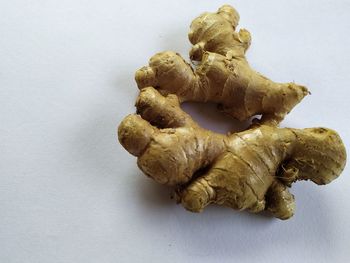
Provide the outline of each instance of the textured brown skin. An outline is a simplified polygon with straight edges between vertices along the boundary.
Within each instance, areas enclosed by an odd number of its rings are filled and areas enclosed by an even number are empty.
[[[136,102],[137,114],[127,116],[121,123],[118,130],[119,141],[130,153],[138,157],[138,165],[145,174],[162,184],[180,186],[184,188],[179,194],[180,201],[185,208],[194,212],[199,212],[210,203],[220,204],[241,210],[247,209],[252,212],[259,212],[263,210],[268,210],[276,217],[283,219],[289,219],[294,214],[294,196],[288,192],[288,187],[297,180],[310,180],[318,184],[326,184],[337,178],[345,166],[346,154],[344,146],[339,136],[335,131],[324,128],[297,129],[281,128],[264,125],[259,125],[246,131],[229,135],[218,134],[204,129],[199,126],[180,108],[179,101],[175,95],[162,96],[158,91],[150,87],[142,90]]]
[[[191,178],[194,172],[210,164],[218,154],[222,152],[225,146],[222,140],[226,137],[219,134],[215,134],[198,126],[191,118],[191,117],[180,109],[179,102],[175,95],[169,95],[165,98],[154,89],[150,87],[142,90],[136,102],[137,114],[133,114],[126,117],[119,126],[118,135],[120,143],[132,154],[138,157],[138,165],[143,172],[161,184],[174,185],[179,185],[188,182]]]
[[[261,124],[277,125],[292,108],[304,98],[308,93],[306,88],[293,83],[281,84],[275,83],[256,72],[251,69],[245,60],[233,59],[214,53],[205,52],[201,64],[197,67],[195,71],[177,54],[170,51],[155,54],[151,59],[148,67],[145,67],[136,72],[136,80],[139,88],[150,86],[154,86],[163,94],[174,94],[178,95],[181,101],[214,102],[219,104],[219,109],[228,114],[241,121],[246,120],[255,115],[262,114]]]
[[[241,121],[246,120],[255,115],[262,114],[261,124],[276,125],[281,122],[288,113],[309,93],[306,87],[291,83],[277,83],[265,77],[251,68],[245,57],[245,52],[250,44],[251,38],[249,32],[244,29],[234,32],[240,16],[231,6],[225,5],[215,13],[204,13],[192,22],[189,37],[190,41],[194,45],[190,52],[191,60],[201,61],[195,70],[177,53],[169,51],[162,52],[155,55],[149,60],[149,65],[138,70],[134,76],[140,89],[150,86],[157,88],[163,94],[176,94],[181,101],[216,102],[222,111]]]
[[[204,52],[207,51],[217,53],[225,56],[229,55],[230,57],[243,58],[245,57],[245,53],[250,46],[251,42],[251,34],[245,29],[241,29],[236,33],[236,28],[239,22],[239,14],[231,5],[224,5],[215,13],[206,12],[201,15],[192,21],[189,34],[188,35],[190,41],[193,45],[190,54],[191,60],[200,61]]]

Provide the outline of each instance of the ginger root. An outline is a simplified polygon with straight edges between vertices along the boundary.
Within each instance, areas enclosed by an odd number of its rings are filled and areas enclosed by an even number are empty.
[[[170,94],[177,94],[181,102],[188,101],[206,102],[208,101],[217,103],[220,110],[241,121],[246,120],[255,115],[262,115],[261,124],[278,125],[290,111],[309,93],[306,87],[291,83],[277,83],[263,76],[251,68],[245,57],[245,53],[250,45],[251,39],[250,33],[243,28],[237,33],[235,31],[239,18],[237,11],[230,6],[224,5],[215,13],[204,13],[193,21],[190,29],[189,38],[193,46],[190,52],[191,60],[201,61],[195,70],[177,53],[169,51],[158,53],[151,58],[148,66],[143,67],[136,72],[135,77],[139,89],[150,86],[157,88],[163,95]]]
[[[118,129],[118,139],[125,149],[138,158],[136,163],[145,174],[159,183],[176,187],[178,200],[188,211],[199,212],[212,203],[223,205],[240,210],[247,210],[256,213],[267,209],[274,216],[281,219],[288,219],[293,215],[295,207],[294,197],[287,189],[297,180],[310,180],[317,184],[326,184],[338,177],[344,168],[346,161],[346,152],[341,139],[335,131],[325,128],[294,129],[276,127],[284,118],[308,93],[307,88],[293,83],[275,83],[252,69],[245,58],[245,53],[251,42],[251,35],[245,28],[236,33],[239,17],[237,11],[230,6],[224,5],[215,13],[204,13],[193,21],[190,29],[189,38],[193,46],[190,52],[190,59],[201,62],[195,69],[178,54],[170,51],[158,53],[150,59],[149,64],[136,72],[135,78],[140,90],[136,103],[137,112],[126,117],[121,123]],[[224,135],[201,128],[188,114],[181,110],[180,103],[185,101],[216,102],[222,111],[239,120],[246,120],[255,115],[262,114],[261,120],[245,131]]]
[[[244,58],[245,54],[251,43],[251,35],[247,29],[240,29],[238,33],[235,31],[239,21],[239,14],[231,5],[224,5],[215,13],[206,12],[201,15],[192,21],[189,34],[188,35],[190,41],[193,45],[190,54],[191,60],[200,61],[204,52],[207,51],[217,53],[226,56],[228,53],[230,57]]]
[[[272,126],[260,125],[242,132],[226,135],[218,134],[200,127],[190,116],[181,110],[177,95],[162,96],[155,88],[149,87],[142,90],[136,102],[137,114],[128,115],[121,123],[118,130],[118,138],[123,147],[138,158],[137,164],[145,174],[162,184],[181,186],[181,190],[178,194],[180,203],[187,209],[194,212],[199,212],[210,203],[214,203],[241,210],[246,209],[254,213],[266,210],[270,211],[276,218],[287,219],[293,215],[295,206],[293,195],[288,191],[288,187],[297,180],[310,180],[317,184],[326,184],[337,178],[345,166],[346,154],[344,146],[339,136],[335,131],[324,128],[297,129],[279,128]]]

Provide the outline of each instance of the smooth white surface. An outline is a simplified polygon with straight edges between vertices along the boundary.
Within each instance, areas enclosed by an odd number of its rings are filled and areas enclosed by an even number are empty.
[[[169,199],[169,190],[154,183],[141,174],[136,165],[136,159],[127,153],[117,142],[116,127],[125,115],[133,112],[137,89],[133,78],[135,70],[146,64],[151,55],[161,50],[176,50],[186,57],[190,46],[187,37],[189,24],[200,12],[216,10],[225,1],[185,1],[82,0],[38,1],[13,0],[0,2],[0,262],[8,263],[71,262],[325,262],[350,262],[350,212],[349,169],[345,170],[340,178],[329,185],[320,187],[309,182],[295,184],[291,190],[296,195],[297,208],[296,215],[287,222],[219,207],[210,207],[202,214],[189,213]],[[349,149],[350,45],[350,1],[331,0],[299,1],[242,1],[228,1],[237,8],[241,15],[240,25],[250,30],[253,39],[248,58],[255,69],[277,81],[294,81],[308,86],[312,93],[288,116],[282,125],[297,127],[327,126],[338,131]],[[204,126],[220,131],[225,131],[231,126],[224,117],[217,121],[206,121],[202,111],[212,115],[211,111],[200,106],[189,110]]]

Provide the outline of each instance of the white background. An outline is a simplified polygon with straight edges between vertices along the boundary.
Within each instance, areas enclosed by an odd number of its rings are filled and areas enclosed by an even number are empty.
[[[284,221],[219,207],[210,207],[201,214],[190,214],[169,198],[169,189],[160,186],[143,176],[136,166],[136,159],[125,151],[117,142],[116,127],[125,115],[133,112],[137,89],[134,79],[135,70],[146,64],[150,56],[159,51],[176,50],[186,57],[190,46],[187,36],[190,21],[204,11],[215,11],[224,1],[191,1],[75,0],[8,0],[0,2],[0,263],[97,262],[350,262],[350,213],[349,168],[339,178],[327,186],[317,186],[309,182],[298,182],[290,190],[296,195],[297,211],[292,219]],[[297,1],[284,0],[266,1],[242,1],[228,1],[237,8],[241,16],[241,26],[249,29],[252,35],[252,45],[247,57],[254,68],[276,81],[286,82],[293,81],[308,86],[312,93],[288,115],[282,126],[301,127],[327,126],[338,131],[349,149],[350,45],[350,1],[333,0]],[[204,127],[224,132],[233,126],[234,122],[214,112],[214,106],[185,106]]]

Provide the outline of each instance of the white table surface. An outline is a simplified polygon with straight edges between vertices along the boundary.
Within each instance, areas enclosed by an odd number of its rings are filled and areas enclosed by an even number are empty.
[[[207,208],[203,214],[191,214],[169,199],[169,189],[159,186],[141,174],[136,165],[136,160],[117,143],[116,128],[123,117],[135,110],[133,106],[137,93],[134,77],[135,70],[146,64],[150,56],[159,51],[174,50],[186,57],[190,46],[187,35],[190,22],[200,13],[217,9],[224,1],[201,1],[67,0],[13,0],[0,2],[0,262],[8,263],[69,262],[335,262],[350,262],[350,185],[349,169],[329,185],[320,187],[309,182],[300,182],[291,187],[297,202],[296,214],[291,220],[284,221],[215,206]],[[274,80],[284,82],[293,81],[308,86],[312,93],[288,115],[282,125],[299,128],[321,126],[338,130],[349,150],[350,126],[350,1],[340,0],[291,1],[287,0],[253,1],[228,1],[237,8],[241,16],[241,26],[249,29],[252,35],[252,45],[247,56],[254,68]],[[185,107],[205,127],[224,132],[233,126],[231,120],[213,112],[214,107],[192,106]]]

